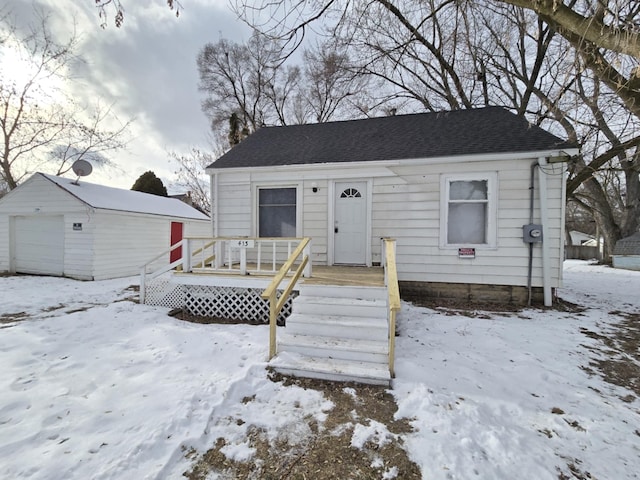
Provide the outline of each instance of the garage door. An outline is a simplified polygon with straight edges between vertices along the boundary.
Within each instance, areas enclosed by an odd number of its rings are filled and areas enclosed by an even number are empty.
[[[14,220],[14,259],[15,271],[19,273],[25,273],[63,276],[64,246],[64,225],[62,216],[16,216]]]

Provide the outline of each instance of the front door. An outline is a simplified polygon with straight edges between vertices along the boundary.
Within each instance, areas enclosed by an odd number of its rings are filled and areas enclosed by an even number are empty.
[[[366,261],[367,221],[367,182],[340,182],[335,184],[334,219],[334,264],[365,265]]]

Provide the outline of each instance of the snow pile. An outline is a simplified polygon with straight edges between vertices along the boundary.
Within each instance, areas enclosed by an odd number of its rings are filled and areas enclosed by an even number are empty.
[[[89,282],[37,277],[0,277],[0,471],[5,479],[178,479],[190,467],[192,447],[202,453],[223,438],[222,454],[236,461],[254,461],[256,452],[249,438],[258,432],[265,441],[283,440],[292,445],[303,444],[313,436],[312,421],[320,430],[333,405],[317,391],[270,381],[265,368],[269,332],[266,326],[189,324],[166,316],[166,309],[144,306],[125,300],[134,293],[126,289],[135,279]],[[580,313],[530,309],[518,313],[460,314],[405,305],[400,315],[394,388],[399,417],[409,418],[415,431],[395,436],[384,424],[353,414],[351,423],[340,425],[341,433],[353,429],[351,444],[354,449],[401,440],[426,479],[513,478],[557,479],[562,471],[569,479],[571,468],[600,479],[632,479],[640,472],[639,400],[621,401],[630,392],[586,371],[599,341],[583,332],[602,332],[621,319],[611,311],[640,312],[640,273],[616,270],[575,261],[565,263],[566,286],[560,296],[587,308]],[[397,469],[391,466],[381,472],[381,478],[401,478]],[[357,390],[346,386],[342,393],[357,400]],[[383,459],[373,458],[372,465],[383,468]]]

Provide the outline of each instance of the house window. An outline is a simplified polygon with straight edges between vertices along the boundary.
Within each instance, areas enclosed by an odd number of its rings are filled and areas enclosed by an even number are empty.
[[[258,237],[296,237],[296,188],[262,188],[258,190]]]
[[[441,231],[441,246],[478,245],[495,246],[496,240],[495,230],[496,218],[495,194],[494,189],[497,182],[496,173],[484,175],[470,175],[444,176],[442,182],[443,205]]]

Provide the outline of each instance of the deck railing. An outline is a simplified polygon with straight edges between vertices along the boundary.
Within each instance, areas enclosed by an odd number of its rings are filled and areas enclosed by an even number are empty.
[[[269,322],[270,326],[269,345],[269,361],[276,355],[276,332],[277,318],[281,310],[294,288],[296,283],[305,270],[307,265],[311,266],[310,257],[310,238],[307,237],[302,239],[298,246],[275,276],[270,284],[262,294],[262,298],[269,301]],[[277,294],[279,286],[283,279],[287,276],[297,260],[302,254],[303,256],[299,264],[289,281],[287,286],[278,299]],[[310,275],[310,268],[308,270]]]
[[[147,282],[171,270],[178,270],[184,273],[218,273],[248,275],[271,275],[278,272],[280,266],[290,258],[294,249],[297,250],[304,241],[302,249],[310,258],[310,246],[309,239],[288,237],[280,238],[229,237],[186,237],[165,251],[157,255],[141,267],[140,296],[140,302],[144,304]],[[307,277],[311,276],[311,262],[308,262],[303,269],[303,273]],[[171,252],[181,251],[180,258],[172,262],[169,261]]]
[[[391,378],[395,378],[395,348],[396,316],[401,308],[396,262],[396,243],[395,239],[384,238],[383,241],[383,249],[384,251],[383,260],[385,279],[388,297],[388,320],[389,342],[389,369]]]

